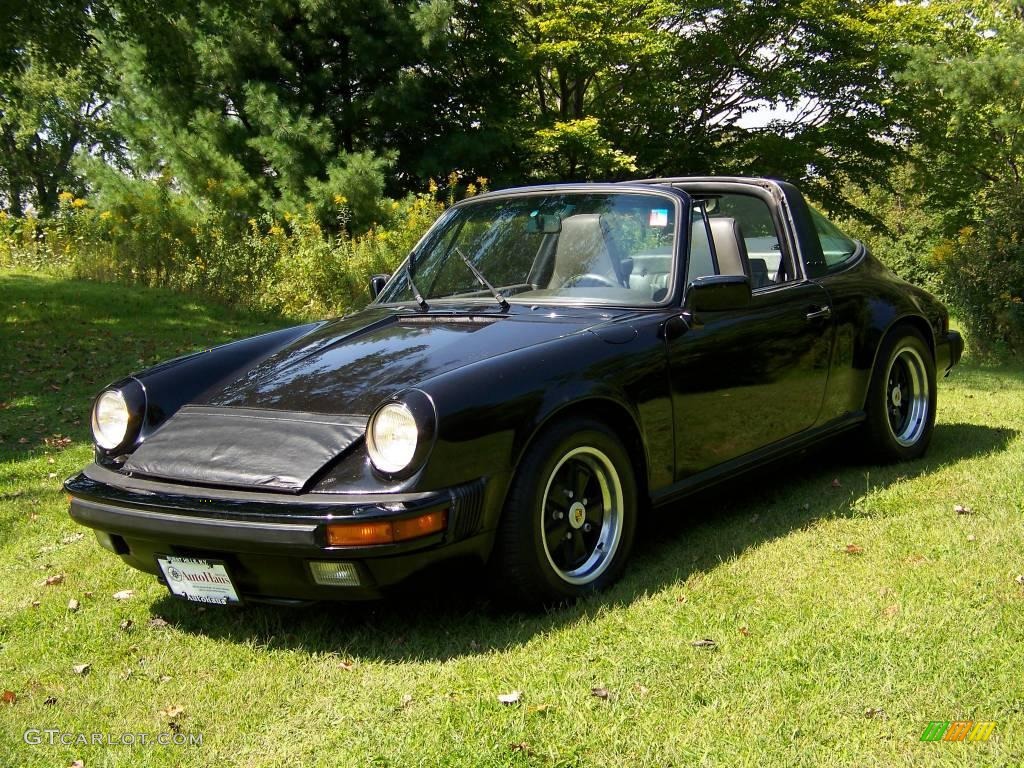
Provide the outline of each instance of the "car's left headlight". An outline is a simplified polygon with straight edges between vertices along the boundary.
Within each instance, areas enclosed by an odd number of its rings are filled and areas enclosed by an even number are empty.
[[[434,415],[432,403],[424,393],[412,390],[402,400],[389,402],[378,408],[370,418],[366,432],[367,449],[372,464],[379,472],[390,475],[399,474],[416,468],[424,459],[433,436],[434,426]]]
[[[367,433],[367,447],[372,462],[378,470],[388,473],[395,473],[407,468],[415,455],[419,437],[417,424],[411,411],[402,403],[389,403],[378,410],[371,420]]]

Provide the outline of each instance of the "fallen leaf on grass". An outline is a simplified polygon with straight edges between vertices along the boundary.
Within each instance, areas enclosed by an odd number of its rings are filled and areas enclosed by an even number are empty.
[[[43,439],[44,444],[52,448],[63,449],[69,446],[73,440],[69,437],[56,434]]]
[[[892,604],[885,607],[882,612],[883,616],[887,618],[892,618],[898,613],[900,609],[897,604]]]
[[[76,599],[72,598],[69,602],[67,607],[70,612],[77,612],[80,607],[80,602]]]
[[[863,547],[853,543],[849,543],[843,550],[846,554],[853,555],[862,554],[864,551]]]
[[[915,553],[911,555],[906,559],[906,563],[913,565],[919,565],[928,561],[927,557],[919,553]]]
[[[966,537],[967,541],[972,542],[976,541],[976,537],[974,534],[970,534]]]
[[[400,706],[403,710],[408,707],[412,704],[413,700],[413,696],[410,694],[404,694],[401,698],[400,702]]]
[[[593,687],[591,690],[591,695],[597,698],[604,700],[610,699],[611,695],[607,688],[603,687]]]
[[[709,638],[703,638],[691,642],[690,645],[696,648],[702,648],[713,649],[717,648],[717,643],[713,640]]]
[[[514,752],[522,752],[528,755],[532,755],[532,752],[529,747],[528,743],[524,741],[510,744],[510,749]]]
[[[84,675],[88,674],[91,668],[91,663],[80,663],[72,665],[72,670],[75,674],[80,675]]]
[[[521,700],[522,692],[518,690],[514,690],[508,693],[498,695],[497,698],[499,702],[505,705],[510,705],[518,703]]]
[[[59,585],[63,583],[65,579],[65,574],[56,574],[50,576],[45,579],[44,584],[46,586],[52,586]]]
[[[159,683],[164,684],[171,681],[174,677],[167,675],[162,675],[158,680]]]
[[[159,616],[153,616],[147,621],[147,626],[151,628],[158,629],[165,628],[169,626],[169,624],[166,620]]]
[[[878,718],[883,720],[886,716],[885,710],[881,708],[867,708],[864,713],[864,717],[871,719]]]
[[[170,705],[160,710],[160,715],[170,720],[177,718],[186,712],[183,707],[179,705]]]
[[[745,626],[741,626],[738,631],[741,635],[745,637],[749,637],[751,633],[750,633],[749,629]]]
[[[338,663],[338,666],[344,671],[352,671],[355,667],[354,662],[347,660],[343,660]]]
[[[954,504],[954,512],[958,515],[968,515],[974,513],[971,507],[960,504]]]
[[[133,589],[127,589],[116,592],[112,595],[113,599],[118,600],[127,600],[133,597],[135,593]]]
[[[16,695],[13,691],[9,690],[4,690],[0,699],[4,704],[13,705],[16,700]]]
[[[646,696],[650,690],[647,687],[638,683],[634,685],[634,688],[640,696]]]

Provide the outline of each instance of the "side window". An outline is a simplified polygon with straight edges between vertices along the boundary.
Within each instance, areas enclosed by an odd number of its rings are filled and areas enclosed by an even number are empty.
[[[735,193],[724,193],[709,200],[709,215],[713,218],[729,218],[734,219],[740,231],[747,256],[752,287],[758,289],[784,282],[792,277],[784,259],[774,219],[767,203],[755,195]]]
[[[704,213],[703,205],[695,206],[691,212],[691,232],[687,270],[687,284],[698,277],[716,275],[716,270],[712,255],[710,235]]]
[[[843,233],[820,213],[812,207],[808,206],[822,249],[825,262],[830,271],[839,267],[854,256],[857,250],[857,243]]]

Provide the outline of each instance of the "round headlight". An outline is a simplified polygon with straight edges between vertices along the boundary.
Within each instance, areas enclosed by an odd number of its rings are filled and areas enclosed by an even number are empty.
[[[92,415],[92,427],[96,443],[105,450],[113,450],[122,444],[127,436],[130,420],[129,410],[123,394],[117,390],[107,390],[100,395],[95,404]]]
[[[401,403],[389,403],[378,410],[374,415],[367,431],[367,446],[370,458],[376,468],[382,472],[391,473],[399,472],[407,467],[415,456],[419,435],[418,427],[415,419],[408,407]]]

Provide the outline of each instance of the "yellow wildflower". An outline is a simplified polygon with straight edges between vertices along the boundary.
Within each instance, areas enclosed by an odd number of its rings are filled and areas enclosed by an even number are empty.
[[[99,218],[104,221],[110,219],[112,215],[110,211],[103,211],[99,214]]]
[[[477,191],[477,186],[471,182],[468,184],[466,190],[468,198],[476,195]]]
[[[340,206],[345,205],[348,201],[345,195],[339,194],[335,194],[333,198],[335,204]]]
[[[88,204],[86,200],[81,198],[75,198],[71,204],[74,208],[79,209],[84,207]]]
[[[58,197],[59,201],[65,203],[70,202],[74,196],[70,192],[64,191],[59,194]]]
[[[283,228],[275,224],[275,225],[271,226],[269,230],[269,234],[275,236],[284,234]]]
[[[429,192],[432,194],[436,194],[438,190],[438,184],[432,177],[429,181],[428,186]]]

